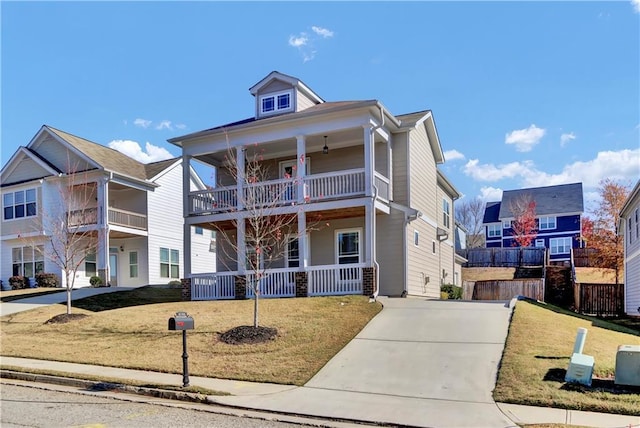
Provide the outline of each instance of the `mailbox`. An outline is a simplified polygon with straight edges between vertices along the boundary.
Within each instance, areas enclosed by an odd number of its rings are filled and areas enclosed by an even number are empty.
[[[173,317],[169,318],[168,323],[168,330],[178,330],[176,331],[185,330],[190,330],[194,329],[194,322],[193,318],[189,316],[186,312],[179,312]]]

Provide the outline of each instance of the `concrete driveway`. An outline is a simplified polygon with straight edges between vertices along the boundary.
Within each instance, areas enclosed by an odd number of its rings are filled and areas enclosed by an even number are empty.
[[[507,302],[432,301],[414,298],[401,299],[381,298],[384,308],[361,332],[303,387],[268,396],[252,397],[221,397],[217,401],[229,404],[296,413],[410,426],[437,427],[503,427],[516,426],[498,408],[491,398],[512,312]]]

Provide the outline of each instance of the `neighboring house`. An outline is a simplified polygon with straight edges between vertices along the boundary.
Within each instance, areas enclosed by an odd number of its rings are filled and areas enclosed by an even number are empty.
[[[455,223],[455,267],[453,284],[458,286],[462,286],[462,268],[465,263],[467,263],[467,259],[462,255],[466,253],[467,245],[467,235],[468,233],[465,227],[457,221]]]
[[[625,295],[625,311],[627,315],[636,316],[640,316],[640,179],[635,185],[628,197],[620,213],[620,225],[619,230],[624,239],[624,273]]]
[[[501,202],[488,202],[485,207],[483,222],[485,229],[485,248],[492,248],[500,247],[507,248],[518,245],[513,238],[512,222],[515,218],[510,208],[515,203],[523,198],[531,198],[535,203],[537,234],[533,244],[536,247],[543,247],[549,249],[549,257],[551,262],[560,262],[569,261],[572,248],[582,247],[581,218],[584,211],[582,183],[569,184],[504,191]]]
[[[33,278],[39,272],[54,273],[59,276],[64,287],[65,276],[59,267],[45,255],[51,254],[47,236],[52,230],[46,223],[55,220],[52,213],[70,212],[70,221],[72,225],[90,233],[97,242],[81,264],[74,283],[75,288],[89,286],[90,277],[96,275],[112,286],[141,286],[151,284],[166,284],[172,280],[179,280],[184,274],[183,244],[184,224],[182,216],[183,173],[181,157],[148,164],[143,164],[117,151],[45,125],[40,129],[27,146],[18,149],[0,172],[3,209],[1,240],[1,266],[0,277],[5,283],[13,274]],[[215,253],[210,252],[212,239],[210,230],[200,235],[192,231],[193,253],[197,255],[192,263],[194,269],[208,272],[215,268]],[[192,190],[204,189],[205,185],[191,169],[188,186]],[[67,194],[70,184],[74,189]]]
[[[224,167],[229,150],[240,160],[258,151],[272,172],[269,182],[256,183],[267,191],[271,186],[292,185],[278,212],[283,215],[297,215],[297,222],[289,232],[292,236],[285,257],[273,264],[272,277],[283,283],[272,296],[299,296],[331,294],[401,295],[405,294],[439,298],[440,283],[450,283],[455,275],[453,201],[459,197],[457,190],[437,168],[445,159],[430,110],[394,116],[378,100],[326,102],[299,79],[274,71],[249,89],[254,98],[254,117],[168,140],[182,149],[184,164],[199,161],[215,168],[219,186],[213,189],[190,193],[185,203],[185,221],[187,226],[203,226],[222,225],[235,216],[246,219],[247,213],[237,204],[236,195],[244,188],[241,179],[233,180]],[[249,253],[242,230],[236,230],[235,247],[240,249],[225,262],[219,249],[217,273],[196,276],[189,264],[185,264],[186,277],[191,280],[191,299],[243,298],[244,275],[250,275],[243,262]],[[305,234],[308,217],[322,213],[323,227]],[[218,247],[230,247],[218,238]],[[184,193],[188,192],[188,183],[184,182]]]

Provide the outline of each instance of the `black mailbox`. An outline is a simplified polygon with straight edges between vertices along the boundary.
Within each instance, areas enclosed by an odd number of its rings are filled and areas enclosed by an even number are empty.
[[[186,312],[179,312],[173,317],[169,318],[168,323],[168,330],[190,330],[194,329],[194,322],[193,318],[189,316]]]

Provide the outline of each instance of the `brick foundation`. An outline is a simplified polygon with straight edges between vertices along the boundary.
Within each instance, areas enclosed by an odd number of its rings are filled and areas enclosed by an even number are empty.
[[[373,296],[377,289],[375,267],[364,267],[363,270],[363,295],[369,296]]]
[[[191,301],[191,279],[189,278],[184,278],[182,279],[181,280],[181,293],[182,301]]]
[[[235,276],[235,299],[238,300],[242,300],[246,299],[246,277],[244,276]]]
[[[296,272],[295,275],[296,297],[308,297],[308,272]]]

